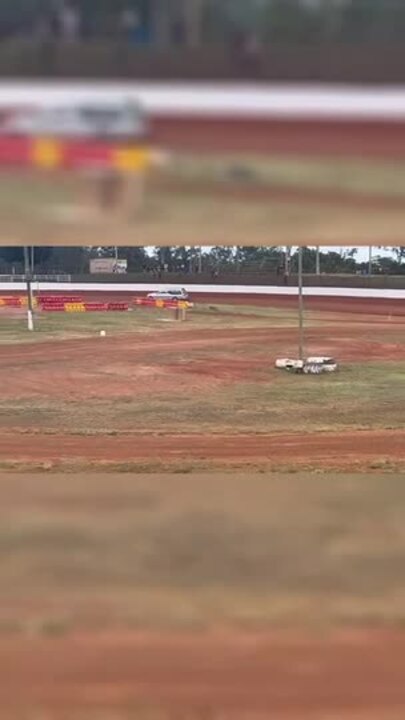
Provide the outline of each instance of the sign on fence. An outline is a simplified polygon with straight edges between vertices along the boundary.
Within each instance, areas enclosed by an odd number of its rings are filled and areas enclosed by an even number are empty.
[[[90,274],[109,274],[113,273],[118,274],[127,274],[127,259],[103,258],[90,259]]]

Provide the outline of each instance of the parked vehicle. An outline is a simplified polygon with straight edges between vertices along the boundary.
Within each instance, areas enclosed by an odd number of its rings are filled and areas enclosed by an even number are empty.
[[[148,299],[159,300],[157,299],[166,300],[174,300],[187,301],[189,298],[189,293],[183,288],[179,289],[171,289],[151,292],[147,296]]]

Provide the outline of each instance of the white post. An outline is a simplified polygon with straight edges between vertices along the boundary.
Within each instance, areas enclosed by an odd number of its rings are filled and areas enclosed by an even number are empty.
[[[299,360],[304,360],[304,311],[303,288],[303,249],[301,245],[298,250],[298,280],[299,302]]]
[[[24,256],[25,274],[27,289],[27,315],[28,329],[31,333],[34,329],[33,304],[32,298],[31,277],[29,250],[27,246],[24,246]]]
[[[31,309],[28,309],[27,314],[28,326],[28,330],[31,332],[35,331],[34,330],[34,326],[33,313]]]
[[[288,246],[286,246],[285,251],[285,275],[288,279],[288,277],[290,273],[290,264],[291,252],[291,248]]]

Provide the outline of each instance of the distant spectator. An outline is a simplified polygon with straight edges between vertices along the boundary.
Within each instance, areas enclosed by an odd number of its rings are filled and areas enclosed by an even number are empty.
[[[262,46],[257,34],[251,33],[245,37],[243,45],[243,50],[244,62],[246,69],[249,74],[257,75],[260,74],[262,55]]]
[[[172,40],[175,45],[185,45],[186,41],[186,30],[184,21],[182,18],[178,18],[178,19],[174,21],[171,32]]]
[[[240,73],[249,76],[256,76],[260,75],[262,64],[262,45],[258,36],[254,33],[246,33],[239,30],[234,33],[233,38],[232,49],[236,64]]]
[[[55,19],[51,14],[47,15],[39,16],[34,23],[33,32],[35,39],[41,42],[45,42],[54,37],[56,30],[55,23]]]
[[[133,43],[136,42],[139,29],[140,25],[140,21],[139,16],[135,9],[128,6],[129,7],[124,8],[120,16],[120,33],[125,40],[129,43]]]
[[[80,14],[74,3],[66,0],[59,5],[57,14],[59,34],[62,40],[69,42],[73,42],[77,41],[80,35],[81,27],[81,21]]]

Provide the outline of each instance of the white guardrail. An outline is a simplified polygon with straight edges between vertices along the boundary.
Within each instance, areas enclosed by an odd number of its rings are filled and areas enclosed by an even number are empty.
[[[48,292],[119,293],[143,293],[170,289],[174,287],[173,284],[156,283],[144,284],[136,284],[122,283],[116,284],[94,283],[64,283],[40,282],[34,281],[33,286],[36,291]],[[298,287],[272,286],[207,285],[184,284],[183,286],[190,294],[225,295],[233,295],[298,296]],[[374,298],[398,300],[405,300],[405,289],[396,290],[392,289],[313,287],[304,287],[304,294],[308,296],[323,297]],[[4,294],[8,292],[23,291],[27,288],[24,283],[16,283],[0,283],[0,291]]]
[[[34,105],[48,106],[52,105],[65,106],[77,103],[126,101],[138,100],[152,116],[192,116],[271,119],[276,118],[405,121],[405,86],[371,86],[304,84],[191,83],[173,82],[168,83],[128,82],[65,82],[61,81],[33,82],[1,81],[0,86],[0,108]]]

